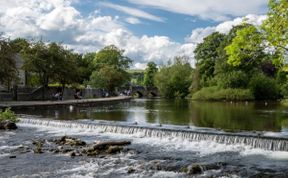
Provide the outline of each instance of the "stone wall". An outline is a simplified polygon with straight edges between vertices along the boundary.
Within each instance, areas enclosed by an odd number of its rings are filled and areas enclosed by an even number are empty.
[[[35,89],[31,88],[25,90],[24,88],[18,90],[22,92],[18,92],[17,97],[18,101],[40,100],[43,100],[42,96],[43,91],[43,87],[40,87]],[[82,89],[81,92],[81,96],[84,98],[98,98],[102,97],[102,93],[101,89]],[[47,87],[44,97],[45,98],[44,100],[56,100],[52,97],[57,93],[58,88],[56,87],[49,87],[48,89]],[[75,89],[65,88],[63,95],[63,100],[67,100],[74,99]],[[0,94],[0,102],[3,101],[12,101],[13,99],[13,93],[3,92],[1,93]],[[22,91],[27,91],[26,93]]]

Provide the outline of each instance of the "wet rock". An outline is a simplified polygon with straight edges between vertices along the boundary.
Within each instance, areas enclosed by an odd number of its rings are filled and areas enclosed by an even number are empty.
[[[14,130],[18,128],[14,122],[8,121],[1,121],[0,124],[0,131],[1,129],[4,130]]]
[[[66,136],[64,136],[59,139],[54,139],[53,142],[59,145],[64,145],[79,146],[85,146],[86,144],[87,143],[77,138],[70,137]]]
[[[107,142],[101,142],[93,145],[94,150],[101,150],[109,148],[111,146],[124,146],[129,145],[132,143],[129,141],[109,141]]]
[[[195,164],[193,165],[188,167],[188,171],[187,174],[192,175],[197,174],[201,174],[203,172],[202,167],[201,165]]]
[[[130,167],[129,167],[127,171],[128,174],[131,174],[136,172],[136,170],[134,168]]]
[[[123,148],[122,146],[109,146],[109,147],[106,152],[109,154],[115,154],[120,152],[124,149]]]
[[[69,155],[71,157],[75,157],[76,155],[77,154],[73,151],[74,152],[70,152]]]
[[[33,141],[33,143],[35,146],[34,150],[33,148],[34,153],[40,154],[45,152],[42,151],[43,146],[43,142],[42,141],[38,141],[37,143],[37,141]]]

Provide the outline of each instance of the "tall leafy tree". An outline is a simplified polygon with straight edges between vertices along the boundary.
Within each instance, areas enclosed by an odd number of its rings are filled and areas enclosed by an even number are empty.
[[[78,78],[78,74],[76,62],[80,57],[78,54],[75,53],[74,54],[72,50],[66,49],[61,45],[56,43],[51,43],[48,45],[48,49],[49,55],[51,59],[51,65],[53,66],[53,70],[54,74],[50,77],[56,82],[58,82],[63,85],[62,86],[62,90],[64,90],[66,84],[70,84],[76,82]]]
[[[144,72],[144,86],[148,87],[152,87],[156,86],[154,84],[154,77],[158,70],[157,65],[153,62],[149,62],[147,65],[147,67]]]
[[[107,89],[111,94],[115,89],[117,87],[118,87],[122,86],[125,82],[129,81],[129,75],[126,71],[129,67],[132,62],[130,58],[124,56],[124,50],[119,50],[116,46],[112,45],[110,46],[104,47],[104,48],[97,53],[96,53],[94,61],[94,65],[95,67],[93,72],[90,78],[90,84],[95,87]]]
[[[209,80],[211,80],[214,76],[215,68],[215,64],[218,57],[218,55],[217,50],[221,43],[224,39],[224,35],[217,32],[216,32],[204,38],[204,39],[202,43],[198,44],[194,52],[196,61],[197,72],[199,72],[200,79],[200,84],[201,86],[205,86],[209,85]]]
[[[3,39],[5,38],[0,37],[0,78],[0,82],[6,84],[9,89],[12,81],[17,79],[17,73],[16,64],[14,56],[15,56],[15,52],[10,44],[8,39]]]
[[[88,82],[92,73],[94,69],[93,62],[95,58],[96,53],[92,52],[91,53],[87,53],[81,56],[81,57],[79,56],[76,62],[77,62],[77,66],[79,74],[79,78],[78,82],[82,84]]]
[[[159,72],[156,73],[155,78],[155,83],[156,87],[159,89],[161,95],[167,98],[185,98],[189,93],[189,88],[191,84],[192,80],[192,68],[189,63],[186,59],[185,57],[176,57],[175,60],[174,64],[160,68]]]
[[[264,29],[264,34],[269,43],[277,49],[275,50],[283,54],[288,52],[288,1],[286,0],[269,0],[269,10],[267,15],[267,19],[263,22],[262,27],[263,31]]]
[[[262,44],[263,43],[263,39],[260,32],[258,31],[256,27],[252,25],[248,25],[248,26],[244,28],[237,31],[237,35],[236,36],[232,41],[232,43],[225,48],[226,52],[229,55],[227,63],[233,66],[240,66],[244,69],[246,70],[250,70],[254,67],[259,65],[262,61],[266,55],[264,52],[264,48]]]

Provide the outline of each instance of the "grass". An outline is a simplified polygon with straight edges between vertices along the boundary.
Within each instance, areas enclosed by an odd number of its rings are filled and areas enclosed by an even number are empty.
[[[10,121],[15,123],[20,121],[19,120],[14,112],[13,111],[12,112],[10,108],[6,108],[4,111],[0,112],[0,122],[3,121]]]
[[[222,89],[218,87],[205,87],[207,88],[203,88],[192,95],[192,99],[197,100],[201,100],[220,101],[241,101],[254,100],[254,96],[253,95],[249,89],[234,89],[230,88],[226,89]]]

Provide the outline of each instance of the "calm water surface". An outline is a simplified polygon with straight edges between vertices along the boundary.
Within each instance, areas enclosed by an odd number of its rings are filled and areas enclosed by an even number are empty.
[[[140,124],[154,124],[185,125],[222,129],[226,131],[268,131],[281,132],[288,135],[288,108],[280,105],[280,103],[272,103],[264,104],[264,102],[260,103],[247,103],[213,102],[199,102],[187,100],[175,100],[153,99],[136,99],[129,102],[119,103],[114,105],[98,107],[67,107],[31,110],[25,110],[15,111],[19,114],[23,114],[36,115],[40,117],[51,118],[62,120],[75,120],[82,119],[103,120],[129,122],[136,122]]]

